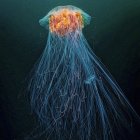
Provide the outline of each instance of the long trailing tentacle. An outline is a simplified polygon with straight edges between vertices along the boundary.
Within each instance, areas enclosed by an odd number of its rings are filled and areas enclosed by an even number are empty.
[[[30,82],[29,88],[31,93],[31,105],[33,109],[37,114],[41,123],[47,128],[46,134],[48,138],[59,139],[63,140],[76,138],[80,140],[88,140],[92,139],[99,140],[111,140],[115,139],[115,134],[121,131],[122,128],[126,128],[130,127],[131,115],[137,115],[131,106],[119,87],[104,66],[98,59],[94,53],[91,50],[83,34],[80,31],[76,33],[71,33],[66,37],[59,37],[54,34],[50,34],[48,40],[47,45],[45,49],[38,65],[35,69],[35,73]]]

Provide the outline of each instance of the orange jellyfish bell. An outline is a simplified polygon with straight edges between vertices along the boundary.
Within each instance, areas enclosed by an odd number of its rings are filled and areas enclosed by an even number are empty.
[[[40,24],[45,27],[49,26],[49,29],[51,33],[54,33],[60,36],[64,36],[70,33],[74,32],[78,30],[82,30],[83,27],[90,22],[90,16],[80,9],[76,7],[69,5],[67,6],[59,6],[50,11],[46,16],[39,21]]]
[[[50,30],[50,31],[62,36],[66,35],[68,33],[73,32],[79,29],[80,31],[83,27],[83,19],[81,13],[79,12],[72,11],[68,9],[63,9],[61,10],[57,13],[50,16],[49,26]]]

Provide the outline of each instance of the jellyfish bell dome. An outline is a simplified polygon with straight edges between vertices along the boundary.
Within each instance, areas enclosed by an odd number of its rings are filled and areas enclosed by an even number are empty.
[[[49,31],[58,35],[64,36],[65,35],[69,33],[74,32],[78,30],[82,30],[82,28],[86,25],[90,23],[91,16],[90,16],[82,10],[76,7],[71,5],[66,5],[68,6],[58,6],[50,11],[46,16],[39,20],[40,25],[46,28],[47,29],[49,29]]]

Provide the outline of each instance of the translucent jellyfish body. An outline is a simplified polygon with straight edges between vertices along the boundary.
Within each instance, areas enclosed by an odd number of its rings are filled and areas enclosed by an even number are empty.
[[[91,49],[82,32],[83,27],[90,23],[91,17],[81,9],[70,5],[68,6],[59,6],[50,11],[46,16],[39,21],[40,25],[49,30],[49,33],[46,46],[40,59],[34,67],[29,86],[31,106],[33,110],[37,115],[40,122],[41,128],[44,128],[43,133],[45,135],[45,139],[60,140],[108,140],[118,140],[123,129],[131,128],[132,116],[139,118],[133,109],[118,85]],[[39,131],[37,134],[40,136]]]

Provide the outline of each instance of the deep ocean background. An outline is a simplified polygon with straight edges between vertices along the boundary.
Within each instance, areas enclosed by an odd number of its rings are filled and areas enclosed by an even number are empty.
[[[1,0],[0,3],[0,140],[21,140],[36,126],[34,114],[31,113],[28,97],[23,90],[26,78],[31,69],[41,54],[46,44],[48,31],[43,28],[39,25],[38,20],[41,18],[53,8],[60,5],[73,5],[79,7],[92,16],[91,24],[86,27],[83,31],[90,45],[96,54],[106,66],[119,84],[132,105],[140,116],[140,0]],[[140,140],[139,130],[139,126],[137,123],[136,128],[137,133],[126,139],[129,140]]]

